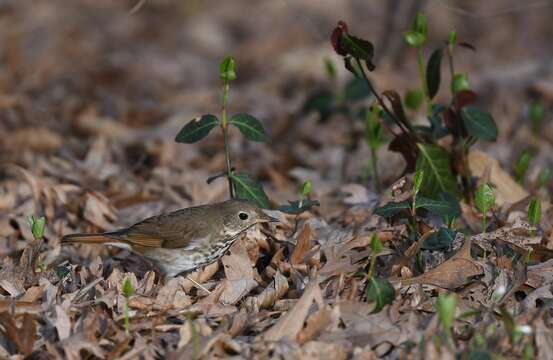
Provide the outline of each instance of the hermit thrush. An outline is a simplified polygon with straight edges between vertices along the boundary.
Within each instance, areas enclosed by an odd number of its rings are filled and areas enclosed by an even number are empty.
[[[110,232],[95,234],[78,233],[64,236],[61,240],[62,243],[104,244],[129,249],[151,260],[159,266],[167,275],[172,277],[180,273],[193,270],[211,263],[222,257],[231,245],[249,228],[259,223],[277,221],[252,204],[242,200],[229,200],[224,202],[187,208],[148,218],[130,227]]]

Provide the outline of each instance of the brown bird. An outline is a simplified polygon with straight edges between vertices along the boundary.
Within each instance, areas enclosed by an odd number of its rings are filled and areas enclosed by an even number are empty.
[[[61,240],[61,244],[77,243],[110,245],[131,250],[153,261],[168,276],[173,277],[180,273],[193,270],[211,263],[219,259],[240,236],[249,228],[259,223],[279,221],[267,215],[253,204],[243,200],[229,200],[224,202],[181,209],[170,213],[150,217],[130,227],[114,231],[96,234],[81,233],[66,235]]]

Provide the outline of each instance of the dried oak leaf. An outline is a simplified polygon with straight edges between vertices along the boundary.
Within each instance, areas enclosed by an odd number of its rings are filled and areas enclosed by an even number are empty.
[[[414,284],[428,284],[451,290],[455,289],[470,282],[472,278],[483,274],[483,267],[475,260],[470,256],[471,240],[467,239],[458,253],[441,264],[417,277],[408,279],[400,280],[402,286]]]

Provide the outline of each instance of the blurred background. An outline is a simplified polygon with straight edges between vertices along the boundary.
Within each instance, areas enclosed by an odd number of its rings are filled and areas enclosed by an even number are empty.
[[[106,208],[101,218],[89,222],[104,229],[114,223],[125,223],[164,210],[226,198],[226,183],[222,179],[208,186],[205,179],[225,168],[220,132],[195,145],[174,144],[174,135],[188,121],[204,113],[219,114],[222,93],[217,64],[226,54],[236,57],[238,78],[231,86],[230,112],[248,112],[260,119],[274,139],[271,145],[246,142],[237,132],[231,135],[235,166],[253,173],[266,184],[268,194],[277,204],[293,198],[299,182],[310,177],[319,196],[331,193],[347,182],[366,184],[367,147],[363,144],[344,161],[349,131],[339,114],[321,124],[316,113],[301,112],[310,93],[323,86],[333,86],[324,69],[324,58],[335,61],[340,85],[351,78],[330,45],[329,36],[339,19],[348,22],[350,32],[374,42],[376,70],[371,75],[377,90],[397,89],[400,93],[420,87],[415,53],[405,45],[402,35],[418,11],[428,14],[430,39],[425,55],[443,43],[452,29],[457,31],[459,40],[473,44],[477,52],[461,49],[456,53],[456,70],[468,73],[471,86],[480,96],[479,103],[493,114],[501,132],[495,144],[479,144],[510,170],[523,147],[539,144],[532,166],[536,171],[551,164],[553,128],[549,114],[542,125],[539,141],[534,139],[528,117],[528,103],[539,98],[548,110],[553,99],[551,1],[400,1],[396,0],[292,1],[163,1],[60,0],[52,1],[0,1],[0,98],[1,170],[0,210],[18,214],[34,212],[38,203],[21,199],[47,198],[46,213],[54,219],[62,208],[81,217],[83,198],[92,191]],[[401,175],[404,160],[383,148],[380,166],[385,186],[389,185]],[[448,100],[448,79],[444,64],[444,82],[437,99]]]

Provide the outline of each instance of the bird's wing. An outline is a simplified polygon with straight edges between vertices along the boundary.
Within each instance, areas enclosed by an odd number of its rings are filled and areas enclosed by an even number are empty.
[[[196,211],[191,212],[189,208],[172,213],[153,217],[145,220],[130,227],[122,237],[124,241],[135,247],[143,247],[147,248],[156,247],[172,249],[179,248],[185,248],[192,244],[209,236],[209,226]]]

